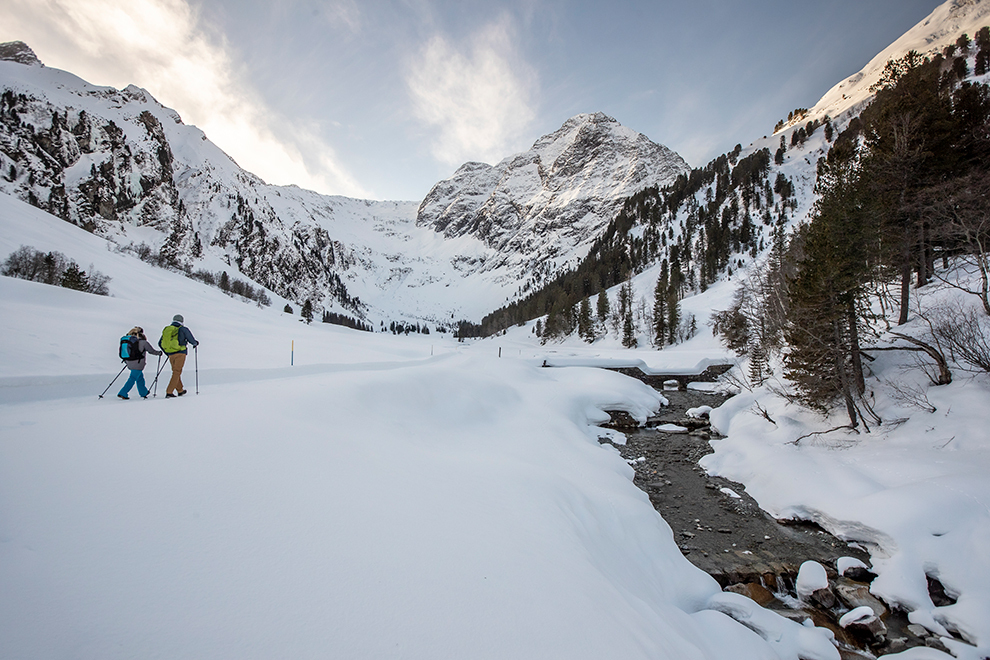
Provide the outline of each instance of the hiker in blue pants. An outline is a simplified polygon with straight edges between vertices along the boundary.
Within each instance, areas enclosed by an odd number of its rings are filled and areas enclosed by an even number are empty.
[[[149,392],[144,380],[143,371],[146,365],[145,353],[149,352],[159,356],[163,353],[156,349],[147,339],[141,327],[134,327],[128,332],[128,336],[137,338],[136,348],[137,356],[125,360],[125,364],[130,371],[129,378],[117,395],[120,399],[129,400],[128,393],[135,384],[139,394],[142,398],[147,398]]]

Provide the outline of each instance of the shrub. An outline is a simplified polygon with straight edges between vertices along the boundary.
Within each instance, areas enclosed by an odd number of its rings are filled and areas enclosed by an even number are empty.
[[[105,296],[109,295],[108,284],[111,278],[90,266],[90,274],[83,271],[75,261],[56,251],[42,252],[30,246],[22,246],[10,254],[0,267],[0,274],[7,276]]]

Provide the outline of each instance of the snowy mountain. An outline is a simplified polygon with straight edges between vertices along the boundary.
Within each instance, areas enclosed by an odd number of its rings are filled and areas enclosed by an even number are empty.
[[[578,115],[569,120],[558,130],[537,140],[529,151],[505,159],[493,167],[483,163],[466,163],[452,177],[437,184],[419,207],[417,225],[431,227],[448,237],[475,236],[497,251],[502,260],[482,265],[484,271],[510,264],[521,274],[541,268],[550,273],[573,257],[581,257],[629,195],[651,186],[664,187],[690,169],[682,157],[601,113]]]
[[[888,61],[901,58],[913,50],[930,57],[941,53],[966,33],[971,40],[990,22],[990,3],[986,0],[949,0],[871,60],[862,70],[831,89],[810,110],[797,112],[773,132],[691,171],[669,189],[628,198],[625,210],[618,206],[612,217],[623,214],[629,222],[616,222],[615,239],[591,251],[585,259],[556,281],[572,298],[563,302],[577,306],[581,298],[596,292],[574,282],[605,283],[613,311],[619,306],[619,287],[606,276],[611,272],[632,271],[633,337],[640,346],[657,344],[651,334],[651,309],[663,260],[673,270],[677,261],[678,298],[690,299],[718,281],[740,281],[753,265],[765,261],[771,248],[808,219],[816,199],[814,190],[818,159],[826,155],[833,141],[875,96],[873,88]],[[498,331],[547,313],[547,288],[533,290],[528,299],[502,307],[483,320],[485,331]],[[952,55],[963,59],[968,72],[976,71],[977,47],[972,45],[966,53],[959,50]],[[705,325],[712,309],[684,302],[689,308],[699,307],[700,314],[691,314],[698,326]],[[973,82],[990,82],[988,73],[968,77]],[[615,326],[610,334],[603,328],[608,342],[617,340]],[[624,266],[613,269],[619,255]],[[565,326],[566,332],[576,332],[576,326]]]
[[[437,185],[423,204],[359,200],[318,194],[291,186],[272,186],[238,166],[202,133],[135,85],[121,90],[91,85],[69,73],[44,66],[27,46],[16,41],[0,48],[0,190],[114,242],[123,249],[142,250],[167,266],[230,271],[244,275],[286,299],[375,321],[398,317],[449,323],[451,319],[477,318],[516,295],[523,281],[541,281],[568,260],[580,258],[626,195],[644,187],[665,184],[688,167],[677,155],[602,115],[583,115],[570,120],[558,132],[538,140],[531,151],[494,165],[467,164],[451,179]]]

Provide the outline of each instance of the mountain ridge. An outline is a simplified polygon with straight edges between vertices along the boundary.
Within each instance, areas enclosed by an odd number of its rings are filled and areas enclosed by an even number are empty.
[[[174,267],[234,270],[291,301],[311,300],[315,308],[350,314],[366,320],[476,318],[516,295],[523,281],[537,282],[581,255],[588,241],[608,223],[612,210],[631,187],[664,182],[653,175],[662,165],[649,159],[660,153],[680,171],[687,167],[678,156],[601,114],[579,115],[533,145],[543,151],[512,155],[497,166],[465,163],[454,177],[500,172],[477,205],[465,204],[458,214],[447,208],[448,225],[440,229],[426,220],[430,203],[375,201],[323,195],[294,186],[274,186],[242,168],[196,127],[184,124],[177,112],[158,103],[150,93],[133,84],[120,90],[92,85],[74,75],[36,62],[28,45],[7,45],[8,58],[0,63],[0,192],[11,194],[128,249],[147,245]],[[551,163],[549,182],[565,181],[543,191],[538,166],[530,173],[526,160],[552,153],[561,163]],[[504,212],[526,207],[554,210],[527,224]],[[592,170],[598,178],[582,190],[566,183]],[[604,134],[588,129],[589,119],[609,128]],[[616,154],[615,135],[628,153]],[[580,153],[575,144],[595,148]],[[574,139],[560,141],[568,130]]]

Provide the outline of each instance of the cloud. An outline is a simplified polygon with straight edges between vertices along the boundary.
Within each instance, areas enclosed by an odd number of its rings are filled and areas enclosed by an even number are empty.
[[[120,88],[132,83],[145,88],[162,103],[178,111],[185,122],[196,125],[246,169],[276,184],[294,184],[322,192],[366,196],[365,192],[336,159],[332,148],[321,140],[313,127],[299,128],[267,107],[236,65],[221,36],[208,32],[186,0],[4,0],[4,20],[0,32],[0,41],[19,39],[28,43],[46,65],[68,70],[91,82]]]
[[[436,132],[432,148],[434,156],[444,163],[454,165],[470,160],[497,161],[520,147],[520,141],[535,116],[534,101],[537,77],[532,68],[515,53],[512,25],[508,19],[502,19],[485,27],[465,41],[466,46],[460,49],[443,36],[438,35],[429,40],[410,64],[406,77],[415,116]]]
[[[361,10],[355,0],[336,0],[321,4],[320,10],[324,18],[331,27],[335,29],[343,28],[355,35],[361,32],[363,23]]]

